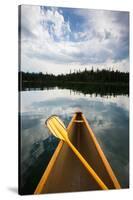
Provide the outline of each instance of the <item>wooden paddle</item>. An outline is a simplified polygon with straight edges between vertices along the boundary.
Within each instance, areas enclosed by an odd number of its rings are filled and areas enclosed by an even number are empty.
[[[79,152],[74,146],[71,142],[68,137],[68,132],[67,134],[66,128],[64,124],[59,118],[58,116],[54,115],[51,116],[51,117],[47,119],[45,123],[46,123],[46,125],[54,136],[66,142],[68,145],[79,159],[87,170],[92,176],[101,188],[101,189],[106,190],[108,190],[108,188],[96,173],[88,163]]]

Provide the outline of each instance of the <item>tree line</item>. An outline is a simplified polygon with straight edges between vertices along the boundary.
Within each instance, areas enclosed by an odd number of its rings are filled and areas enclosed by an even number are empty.
[[[96,83],[94,82],[109,83],[116,83],[120,82],[125,83],[129,83],[129,73],[127,72],[121,72],[117,70],[116,71],[112,70],[108,70],[104,69],[100,70],[98,68],[95,72],[92,67],[92,69],[90,70],[85,69],[84,71],[79,71],[71,73],[71,71],[67,74],[61,74],[57,75],[45,73],[44,75],[42,72],[37,73],[23,72],[19,72],[19,80],[23,82],[43,83],[58,82],[76,82],[82,82],[86,83],[89,82]]]

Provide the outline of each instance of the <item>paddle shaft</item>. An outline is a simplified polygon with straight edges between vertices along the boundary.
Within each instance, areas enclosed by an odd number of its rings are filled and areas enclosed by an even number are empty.
[[[79,152],[70,141],[67,137],[66,142],[76,155],[82,163],[87,170],[92,176],[98,184],[103,190],[108,190],[108,187],[107,187],[96,173],[88,163]]]

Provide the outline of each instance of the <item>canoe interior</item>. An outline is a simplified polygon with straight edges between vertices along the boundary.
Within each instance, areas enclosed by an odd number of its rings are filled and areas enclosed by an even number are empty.
[[[67,192],[97,190],[102,190],[93,178],[87,171],[79,160],[76,156],[68,146],[68,145],[63,142],[57,157],[46,180],[44,185],[42,186],[41,184],[41,189],[39,193],[50,193]],[[82,113],[76,113],[73,118],[68,128],[69,138],[74,145],[87,161],[103,181],[107,186],[110,189],[114,189],[115,187],[111,177],[110,176],[107,169],[104,164],[94,143],[84,120]]]

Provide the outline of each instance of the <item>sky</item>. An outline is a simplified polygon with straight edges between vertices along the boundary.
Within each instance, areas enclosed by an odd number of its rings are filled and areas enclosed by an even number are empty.
[[[58,74],[64,74],[78,70],[84,70],[85,68],[89,70],[93,67],[94,70],[98,68],[101,69],[111,69],[125,72],[129,72],[129,12],[119,11],[96,10],[86,9],[64,8],[38,6],[24,5],[21,8],[20,30],[21,38],[21,61],[20,65],[22,71],[29,72],[38,72]]]

